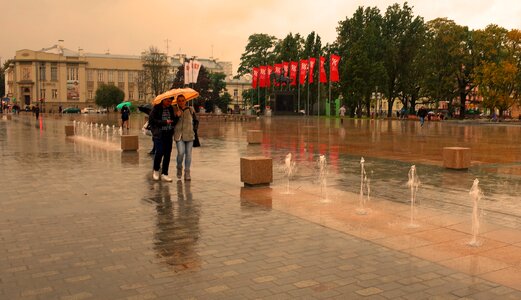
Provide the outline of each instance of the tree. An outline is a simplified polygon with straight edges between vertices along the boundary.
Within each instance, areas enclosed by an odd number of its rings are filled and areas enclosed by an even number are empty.
[[[2,98],[6,94],[4,82],[5,82],[5,71],[13,61],[12,59],[7,59],[1,67],[0,65],[0,98]]]
[[[382,45],[381,28],[383,21],[378,8],[367,8],[359,7],[352,17],[340,22],[337,31],[338,35],[335,44],[344,62],[341,64],[340,71],[341,78],[339,88],[348,107],[348,113],[353,118],[356,112],[359,117],[362,115],[362,108],[365,107],[367,115],[370,115],[371,97],[372,93],[375,92],[378,86],[382,87],[385,83],[385,70],[382,58],[384,54]]]
[[[480,32],[480,55],[483,61],[477,70],[476,80],[479,85],[479,92],[483,97],[483,105],[491,110],[498,109],[500,118],[503,114],[503,112],[511,107],[516,103],[520,103],[521,87],[521,32],[517,30],[508,31],[495,25],[489,25],[484,31]]]
[[[95,98],[95,102],[98,106],[106,108],[112,107],[120,103],[124,100],[125,95],[123,91],[117,87],[113,85],[101,84],[96,91]]]
[[[388,7],[383,18],[382,35],[384,50],[384,64],[386,71],[387,82],[386,87],[385,94],[388,99],[388,117],[392,116],[392,110],[395,99],[400,93],[404,93],[403,89],[404,83],[409,80],[412,76],[409,72],[414,61],[423,42],[425,29],[423,18],[418,16],[414,17],[411,7],[405,2],[401,8],[397,3]]]
[[[150,46],[149,49],[142,54],[141,58],[143,65],[143,71],[144,81],[146,86],[151,92],[155,96],[156,96],[166,91],[170,85],[170,65],[167,58],[166,54],[161,52],[158,48],[154,46]]]
[[[275,36],[271,36],[266,34],[254,34],[249,36],[248,43],[245,48],[245,52],[241,56],[241,61],[238,70],[238,76],[251,73],[253,67],[257,67],[261,65],[273,64],[275,57],[273,51],[274,44],[276,40]]]

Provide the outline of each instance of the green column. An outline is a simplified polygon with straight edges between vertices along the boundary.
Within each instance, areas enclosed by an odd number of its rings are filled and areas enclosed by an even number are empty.
[[[336,98],[338,99],[335,99],[335,116],[338,116],[339,115],[340,103],[341,105],[340,101],[341,103],[340,99]]]

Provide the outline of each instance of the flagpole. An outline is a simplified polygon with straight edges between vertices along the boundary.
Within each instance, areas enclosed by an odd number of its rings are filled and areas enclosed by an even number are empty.
[[[321,75],[321,65],[320,54],[318,58],[319,66],[319,73],[317,83],[317,91],[318,89],[317,96],[317,111],[319,112],[320,102],[320,93]],[[318,113],[317,114],[319,117],[319,113]]]
[[[328,102],[331,103],[331,79],[329,82],[329,91]]]
[[[309,110],[310,112],[309,105],[310,105],[309,100],[309,87],[309,70],[310,62],[310,58],[308,55],[308,67],[306,71],[307,83],[307,114],[309,117]]]

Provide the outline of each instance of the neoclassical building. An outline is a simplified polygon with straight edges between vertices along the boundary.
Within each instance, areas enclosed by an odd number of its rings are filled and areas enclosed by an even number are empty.
[[[125,94],[125,101],[146,102],[151,100],[152,95],[146,93],[142,78],[142,67],[141,56],[87,53],[80,49],[76,51],[65,48],[61,39],[56,45],[36,51],[27,49],[17,50],[12,62],[5,72],[6,95],[14,102],[18,103],[22,107],[41,104],[45,110],[56,111],[59,106],[66,107],[95,107],[95,94],[98,87],[102,84],[111,84],[119,87]],[[232,67],[230,62],[221,62],[213,59],[197,58],[210,72],[224,72],[233,84],[232,97],[235,93],[242,104],[242,95],[231,76]],[[177,54],[168,58],[174,70],[186,59],[186,55]],[[248,86],[248,82],[244,81],[244,85]]]

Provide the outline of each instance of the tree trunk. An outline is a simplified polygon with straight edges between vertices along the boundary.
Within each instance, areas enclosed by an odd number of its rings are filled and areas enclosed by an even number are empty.
[[[464,119],[465,117],[466,105],[466,98],[467,94],[464,87],[462,90],[460,87],[460,110],[459,119]]]

